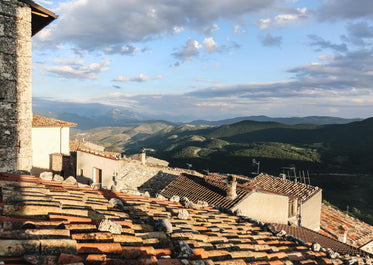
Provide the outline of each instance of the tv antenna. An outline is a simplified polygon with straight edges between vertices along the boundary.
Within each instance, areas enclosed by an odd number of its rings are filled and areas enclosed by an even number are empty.
[[[252,160],[252,166],[257,168],[257,171],[256,172],[252,172],[252,174],[259,174],[260,170],[260,161],[257,161],[254,157]]]
[[[282,167],[283,174],[285,174],[289,179],[290,181],[292,177],[293,179],[294,177],[294,181],[297,182],[296,168],[295,165],[291,165],[287,167]]]

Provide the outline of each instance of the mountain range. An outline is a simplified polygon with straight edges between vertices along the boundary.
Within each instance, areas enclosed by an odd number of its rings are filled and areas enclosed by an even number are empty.
[[[166,117],[156,116],[151,117],[123,107],[97,103],[66,102],[60,101],[53,101],[37,97],[33,99],[33,110],[35,114],[72,122],[77,123],[79,129],[89,129],[107,126],[120,126],[130,123],[147,122],[153,120],[166,120]],[[173,121],[164,121],[180,125],[183,124],[217,126],[233,124],[241,121],[248,120],[264,122],[276,122],[289,125],[302,124],[312,124],[316,125],[331,124],[343,124],[361,120],[358,118],[352,119],[324,116],[295,117],[283,118],[273,118],[265,116],[246,116],[214,121],[201,120],[197,120],[189,122]]]

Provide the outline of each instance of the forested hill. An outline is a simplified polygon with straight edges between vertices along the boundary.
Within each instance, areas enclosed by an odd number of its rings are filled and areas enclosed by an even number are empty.
[[[246,173],[253,157],[261,161],[265,171],[275,173],[282,166],[291,163],[316,170],[349,172],[353,171],[366,172],[373,170],[373,166],[371,162],[373,158],[373,117],[365,120],[345,124],[329,125],[287,125],[275,122],[242,121],[235,124],[203,128],[190,125],[182,125],[177,127],[167,128],[137,141],[127,143],[124,147],[127,154],[138,152],[139,147],[143,146],[154,151],[153,155],[167,160],[176,166],[185,166],[185,163],[192,163],[198,169],[207,169],[224,172],[241,173]]]

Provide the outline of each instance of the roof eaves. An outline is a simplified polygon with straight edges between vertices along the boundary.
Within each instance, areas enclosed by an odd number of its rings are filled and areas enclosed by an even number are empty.
[[[32,36],[33,36],[53,21],[59,16],[57,15],[51,11],[40,5],[31,0],[18,0],[30,6],[32,10]]]

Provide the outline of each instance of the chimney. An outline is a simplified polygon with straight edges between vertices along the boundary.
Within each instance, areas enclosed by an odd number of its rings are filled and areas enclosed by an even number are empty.
[[[236,177],[229,175],[228,178],[227,183],[227,187],[226,196],[227,198],[232,200],[236,198],[237,194],[236,193],[236,185],[237,187]]]
[[[338,240],[344,243],[348,242],[347,241],[347,230],[346,226],[342,225],[341,224],[338,228]]]
[[[143,146],[140,150],[140,157],[142,165],[145,165],[146,163],[146,152],[144,147]]]

